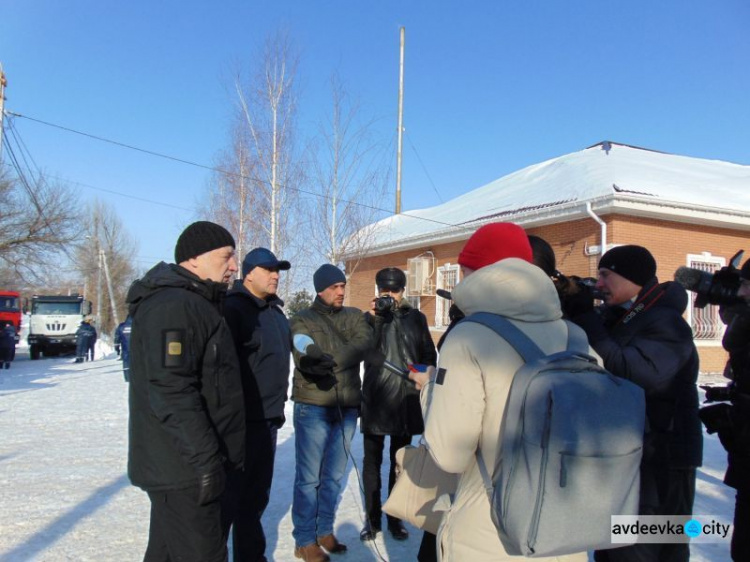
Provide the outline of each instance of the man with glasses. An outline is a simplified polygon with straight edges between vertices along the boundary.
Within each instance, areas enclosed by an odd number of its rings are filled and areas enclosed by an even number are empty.
[[[285,422],[284,407],[287,396],[291,352],[289,323],[282,309],[284,303],[277,295],[280,273],[291,268],[289,261],[280,260],[267,248],[255,248],[246,255],[242,264],[242,279],[237,280],[225,301],[224,314],[230,329],[240,363],[245,403],[246,434],[245,449],[253,453],[247,456],[244,469],[230,474],[229,517],[233,522],[233,552],[235,562],[265,562],[266,541],[261,522],[262,515],[269,502],[278,432]]]
[[[390,436],[390,464],[388,488],[389,494],[395,482],[395,452],[410,443],[413,435],[422,434],[424,427],[418,393],[413,383],[391,372],[383,366],[366,362],[362,393],[362,413],[361,430],[364,435],[364,452],[363,475],[367,520],[360,534],[361,541],[372,541],[381,529],[382,518],[381,503],[381,467],[386,436]],[[425,315],[413,308],[404,297],[406,277],[401,269],[390,267],[378,271],[375,278],[379,296],[372,300],[372,307],[365,315],[375,333],[375,349],[384,355],[387,361],[405,369],[410,364],[435,365],[437,356]],[[400,520],[388,516],[388,529],[395,540],[406,540],[409,534]]]

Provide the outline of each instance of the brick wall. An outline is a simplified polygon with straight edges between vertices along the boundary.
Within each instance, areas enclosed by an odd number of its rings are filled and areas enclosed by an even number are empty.
[[[657,275],[661,281],[672,280],[676,269],[687,264],[687,255],[707,252],[728,261],[735,252],[748,246],[749,235],[742,231],[670,221],[634,217],[618,214],[602,216],[607,225],[607,244],[637,244],[649,248],[657,262]],[[589,255],[591,246],[600,246],[600,226],[590,218],[528,229],[528,233],[537,235],[549,242],[555,252],[558,270],[567,275],[596,276],[600,254]],[[450,243],[366,258],[359,263],[350,278],[348,289],[350,306],[366,309],[374,295],[374,280],[377,270],[386,267],[397,267],[407,270],[407,260],[428,251],[433,253],[436,260],[435,267],[457,263],[457,257],[465,241]],[[728,354],[716,342],[708,343],[699,342],[698,347],[701,358],[701,371],[706,372],[722,372]],[[425,314],[430,325],[434,324],[436,296],[423,296],[420,300],[420,308]],[[436,329],[432,335],[436,340],[443,332]]]

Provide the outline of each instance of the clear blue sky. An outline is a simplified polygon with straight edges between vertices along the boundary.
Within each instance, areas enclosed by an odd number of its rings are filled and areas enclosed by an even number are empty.
[[[298,118],[303,131],[313,130],[330,105],[327,81],[334,70],[363,104],[365,113],[379,118],[378,126],[387,140],[396,133],[399,27],[406,27],[404,210],[432,206],[528,165],[577,150],[606,139],[678,154],[750,164],[750,4],[747,0],[573,1],[310,1],[72,0],[4,0],[0,9],[0,59],[8,80],[6,110],[209,166],[226,141],[231,100],[224,78],[237,60],[250,65],[258,45],[275,29],[286,28],[299,49],[302,94]],[[145,268],[161,259],[171,261],[174,242],[182,227],[199,215],[208,171],[116,147],[17,117],[15,125],[37,165],[49,174],[77,184],[84,198],[97,197],[112,204],[139,243],[139,267]],[[166,204],[161,205],[120,196],[105,189]]]

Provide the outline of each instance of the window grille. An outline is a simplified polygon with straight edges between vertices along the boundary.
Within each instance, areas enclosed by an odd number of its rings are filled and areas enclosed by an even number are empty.
[[[708,304],[703,308],[695,308],[696,293],[688,291],[690,300],[688,311],[688,321],[693,331],[694,339],[702,341],[711,341],[720,340],[723,334],[724,326],[719,315],[719,306]],[[725,265],[725,259],[705,253],[700,255],[688,255],[688,267],[706,272],[711,275]]]
[[[448,291],[452,291],[455,286],[459,281],[459,265],[446,264],[437,269],[437,288]],[[435,327],[447,327],[450,323],[448,312],[452,302],[439,296],[436,299],[436,306]]]

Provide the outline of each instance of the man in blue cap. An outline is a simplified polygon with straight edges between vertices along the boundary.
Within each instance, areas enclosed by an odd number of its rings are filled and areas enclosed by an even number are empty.
[[[280,260],[268,249],[260,247],[252,250],[245,257],[242,264],[242,279],[236,280],[224,303],[224,315],[233,337],[241,370],[245,404],[246,432],[246,450],[253,453],[246,457],[244,469],[230,474],[229,486],[233,493],[228,494],[228,517],[233,520],[233,550],[235,562],[259,562],[265,560],[266,540],[260,519],[269,501],[278,431],[285,422],[284,407],[287,395],[290,366],[290,331],[288,321],[282,309],[284,303],[277,295],[280,273],[291,268],[289,261]]]

